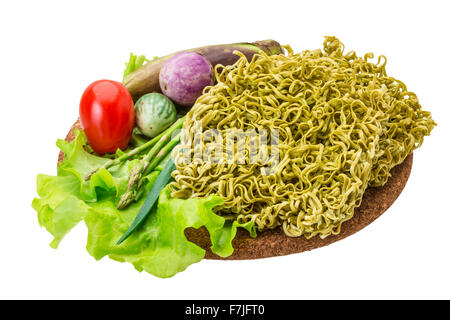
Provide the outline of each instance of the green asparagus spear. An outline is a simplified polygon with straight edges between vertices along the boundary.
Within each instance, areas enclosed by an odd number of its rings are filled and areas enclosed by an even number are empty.
[[[134,167],[130,173],[127,191],[122,195],[120,200],[117,206],[118,209],[122,209],[133,201],[137,199],[138,193],[142,184],[142,179],[146,173],[152,170],[164,159],[166,155],[170,153],[173,148],[180,142],[180,134],[177,134],[174,138],[167,143],[170,137],[165,135],[160,140],[144,157],[137,166]]]
[[[155,168],[155,170],[161,171],[166,163],[167,163],[170,158],[171,158],[171,154],[169,152],[159,163]]]
[[[146,169],[144,173],[144,176],[155,169],[169,154],[170,157],[170,154],[174,147],[179,144],[180,140],[180,134],[177,134],[171,141],[162,148],[151,162]],[[142,180],[140,180],[139,183],[138,188],[140,188],[142,184]]]
[[[85,176],[85,181],[88,181],[92,175],[102,168],[108,169],[113,166],[118,165],[123,162],[140,153],[156,145],[164,135],[168,135],[170,137],[175,130],[180,129],[186,117],[181,117],[183,118],[178,119],[174,124],[157,136],[146,143],[130,151],[115,159],[111,159],[102,166],[93,170]]]

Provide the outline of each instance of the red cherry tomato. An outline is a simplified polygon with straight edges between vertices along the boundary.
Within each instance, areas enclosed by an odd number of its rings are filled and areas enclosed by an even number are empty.
[[[100,154],[116,152],[117,148],[125,149],[129,142],[133,130],[135,117],[134,110],[133,101],[128,91],[125,86],[118,82],[110,80],[99,80],[89,85],[84,92],[81,98],[79,111],[81,124],[86,135],[87,141],[94,151]]]

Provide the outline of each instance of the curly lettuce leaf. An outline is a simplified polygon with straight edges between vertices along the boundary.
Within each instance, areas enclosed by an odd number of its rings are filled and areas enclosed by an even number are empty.
[[[184,270],[190,265],[203,259],[206,251],[186,239],[184,230],[189,227],[199,228],[204,225],[209,230],[220,229],[224,224],[224,219],[213,213],[212,208],[222,203],[222,198],[215,196],[202,199],[193,199],[183,200],[170,198],[170,192],[167,186],[161,193],[158,205],[138,232],[133,233],[130,237],[119,246],[115,245],[117,241],[128,228],[133,220],[125,221],[120,219],[117,215],[117,210],[111,206],[111,202],[104,203],[95,209],[95,213],[88,215],[85,220],[88,229],[97,231],[88,236],[87,250],[98,260],[107,255],[114,260],[132,263],[136,269],[140,271],[144,270],[160,277],[170,277],[176,273]],[[137,210],[131,217],[135,217]]]
[[[78,196],[79,192],[79,184],[77,179],[71,176],[56,176],[38,175],[37,180],[37,188],[40,199],[34,199],[32,203],[33,208],[38,212],[38,220],[40,225],[46,228],[48,232],[52,234],[54,238],[50,245],[53,248],[57,248],[59,243],[67,233],[81,221],[83,220],[88,211],[88,208],[83,201],[79,200]]]
[[[99,260],[106,256],[117,261],[130,263],[139,271],[145,271],[159,277],[170,277],[204,258],[205,251],[185,237],[184,230],[189,227],[198,228],[205,226],[210,234],[212,244],[211,251],[223,258],[233,253],[232,241],[238,227],[245,227],[252,236],[256,236],[254,224],[239,225],[236,221],[228,222],[213,212],[213,208],[221,204],[223,200],[219,197],[213,195],[207,198],[187,199],[172,199],[168,187],[162,190],[157,206],[142,226],[125,241],[117,247],[116,242],[129,227],[136,216],[144,201],[143,197],[123,210],[117,210],[116,206],[121,194],[126,190],[130,170],[139,160],[128,160],[122,165],[106,170],[100,170],[93,175],[89,181],[84,181],[84,176],[108,160],[91,154],[85,150],[86,140],[82,132],[78,130],[73,141],[69,143],[59,139],[57,145],[65,154],[65,159],[59,167],[57,176],[37,175],[37,190],[39,197],[33,200],[32,206],[38,213],[38,221],[54,238],[49,246],[56,248],[65,235],[83,220],[88,230],[86,249],[90,255]],[[144,194],[148,193],[160,171],[154,171],[145,177]]]

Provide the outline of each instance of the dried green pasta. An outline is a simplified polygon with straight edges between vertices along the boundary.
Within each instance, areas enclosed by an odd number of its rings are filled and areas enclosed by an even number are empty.
[[[223,147],[227,138],[234,134],[235,130],[266,132],[274,129],[278,131],[279,162],[268,176],[260,170],[268,165],[262,161],[254,163],[242,160],[250,157],[249,145],[258,137],[248,137],[244,155],[235,152],[232,162],[216,161],[176,161],[177,168],[172,175],[176,179],[171,185],[174,197],[204,197],[215,193],[225,200],[217,212],[242,222],[253,221],[260,231],[281,226],[288,236],[323,237],[339,233],[342,222],[352,218],[355,208],[360,205],[364,192],[368,186],[381,186],[388,180],[392,167],[402,162],[415,148],[419,147],[435,125],[430,113],[422,110],[417,98],[402,82],[386,75],[386,57],[380,56],[375,63],[368,61],[374,57],[371,52],[359,58],[354,51],[344,53],[344,45],[334,37],[326,37],[323,49],[294,54],[290,47],[286,45],[287,54],[267,56],[263,53],[256,55],[248,62],[243,54],[233,66],[217,66],[215,70],[217,84],[207,88],[187,115],[183,131],[191,145],[198,125],[203,132],[216,128],[224,139],[208,139],[201,144],[201,151]],[[269,147],[258,155],[265,160],[273,150],[270,145],[272,137],[267,136]],[[195,150],[186,145],[181,148],[195,160]]]

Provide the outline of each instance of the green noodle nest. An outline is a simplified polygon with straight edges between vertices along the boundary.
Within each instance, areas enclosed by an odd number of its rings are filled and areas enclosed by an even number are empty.
[[[415,148],[419,147],[435,125],[430,113],[422,110],[417,98],[402,82],[385,74],[386,57],[380,56],[376,64],[368,61],[374,57],[371,52],[359,58],[354,51],[344,53],[344,45],[334,37],[326,37],[323,50],[305,51],[295,55],[287,45],[287,55],[275,55],[257,54],[249,63],[243,55],[233,66],[217,66],[215,72],[217,84],[207,88],[187,115],[182,131],[193,141],[196,124],[201,123],[203,132],[209,129],[219,129],[224,141],[210,141],[203,143],[202,148],[208,148],[218,143],[224,144],[227,136],[234,133],[232,129],[279,130],[279,149],[280,161],[271,175],[263,175],[260,168],[268,166],[262,163],[228,163],[208,161],[176,161],[177,169],[173,175],[175,181],[171,184],[174,197],[204,197],[215,193],[225,200],[218,212],[242,223],[253,221],[260,231],[281,226],[288,236],[323,237],[339,233],[342,222],[352,218],[355,208],[360,205],[364,192],[368,186],[383,186],[389,178],[391,168],[401,163]]]

